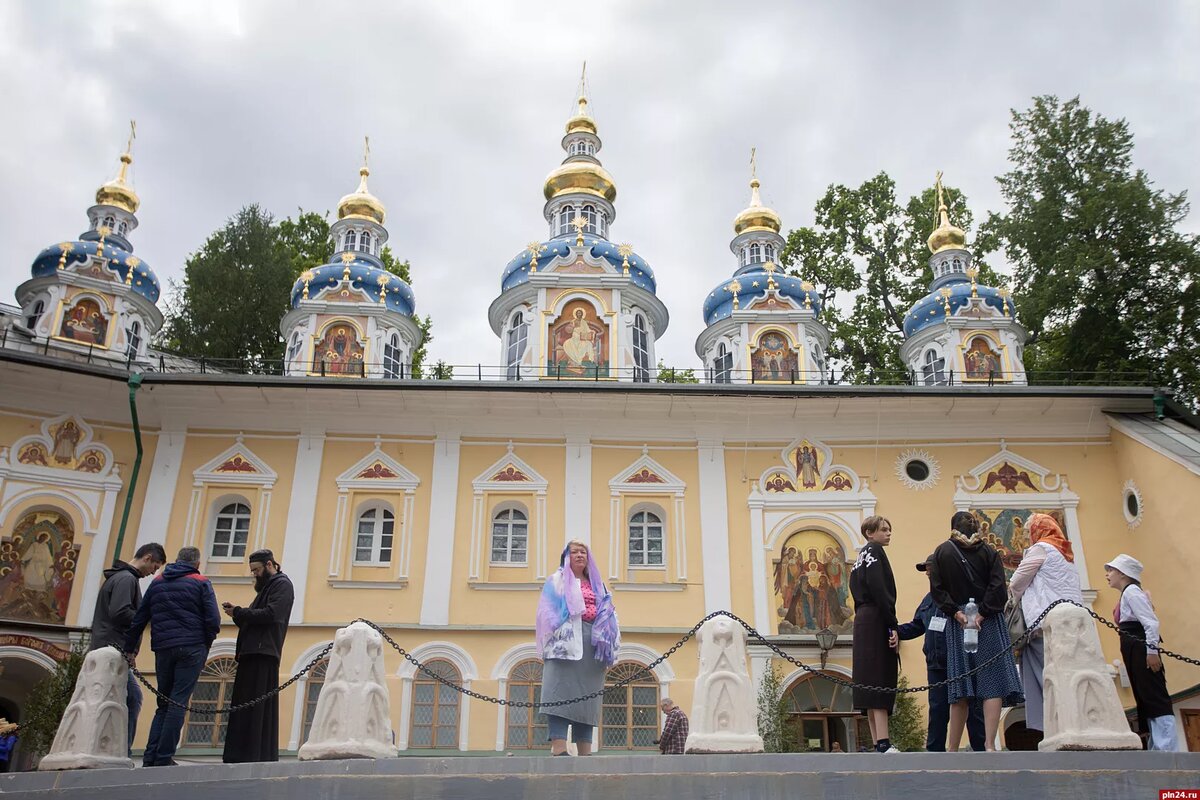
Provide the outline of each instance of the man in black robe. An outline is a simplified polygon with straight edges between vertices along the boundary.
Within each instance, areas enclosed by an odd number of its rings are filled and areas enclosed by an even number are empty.
[[[237,669],[230,702],[235,705],[256,699],[278,688],[280,660],[294,598],[292,582],[282,571],[271,550],[254,551],[249,557],[249,568],[255,580],[256,596],[247,609],[225,602],[222,607],[239,629],[236,648]],[[278,761],[279,724],[278,699],[275,695],[255,706],[230,714],[223,756],[225,763]]]

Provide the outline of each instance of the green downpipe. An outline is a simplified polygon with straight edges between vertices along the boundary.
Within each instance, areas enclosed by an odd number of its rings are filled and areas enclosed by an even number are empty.
[[[123,511],[114,549],[114,562],[120,560],[121,551],[143,456],[143,447],[136,402],[136,393],[142,384],[143,376],[139,373],[132,373],[128,378],[129,394],[129,403],[136,449],[136,456],[130,477]]]

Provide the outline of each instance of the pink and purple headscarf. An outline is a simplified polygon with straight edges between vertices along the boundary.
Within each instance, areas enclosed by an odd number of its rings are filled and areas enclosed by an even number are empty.
[[[570,544],[560,555],[560,568],[546,580],[539,600],[535,625],[537,645],[541,653],[551,637],[571,616],[582,615],[584,608],[582,593],[567,560]],[[611,594],[601,579],[601,572],[588,548],[587,576],[596,600],[596,616],[592,624],[592,641],[595,659],[610,666],[615,663],[620,645],[619,626]]]

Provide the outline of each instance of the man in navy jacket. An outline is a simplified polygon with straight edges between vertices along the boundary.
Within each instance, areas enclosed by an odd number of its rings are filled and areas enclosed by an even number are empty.
[[[908,640],[924,635],[923,649],[926,659],[928,684],[936,683],[947,679],[947,649],[945,631],[946,619],[928,592],[921,602],[912,621],[898,625],[898,632],[900,640]],[[925,749],[930,752],[945,752],[949,714],[948,691],[946,685],[928,690],[928,707],[929,719]],[[972,750],[984,751],[985,733],[981,701],[971,702],[967,723],[968,735]],[[927,561],[915,565],[918,571],[927,572]]]
[[[126,635],[124,649],[127,654],[134,655],[147,622],[151,625],[151,647],[155,655],[155,668],[159,691],[178,703],[187,705],[205,663],[209,650],[220,629],[220,617],[212,584],[199,571],[200,551],[194,547],[183,547],[175,560],[150,585]],[[159,698],[143,757],[143,767],[173,765],[185,714],[183,709]]]

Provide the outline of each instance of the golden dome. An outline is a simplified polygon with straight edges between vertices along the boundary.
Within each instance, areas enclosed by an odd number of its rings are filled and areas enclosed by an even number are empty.
[[[597,135],[597,128],[595,122],[590,116],[587,109],[588,102],[586,97],[581,94],[578,100],[578,109],[576,115],[570,118],[566,125],[566,133],[569,134],[580,132],[585,132],[593,135]]]
[[[940,225],[929,236],[927,242],[931,253],[935,254],[948,249],[965,249],[965,234],[963,230],[951,224],[948,217],[948,209],[944,203],[939,206]]]
[[[97,191],[95,199],[97,205],[107,205],[116,207],[135,214],[140,204],[140,198],[127,181],[127,170],[132,161],[130,153],[125,151],[120,157],[121,165],[118,176],[102,185]]]
[[[338,205],[338,219],[350,217],[359,217],[372,220],[381,225],[384,224],[386,211],[380,200],[370,193],[367,187],[367,178],[370,174],[368,168],[364,165],[360,170],[360,182],[356,191],[341,198]]]
[[[564,164],[550,173],[545,182],[544,193],[546,200],[565,194],[574,193],[590,194],[606,200],[611,203],[615,201],[617,192],[614,179],[603,167],[598,164],[586,161],[575,161]]]
[[[778,234],[782,226],[781,218],[774,210],[762,205],[759,190],[760,184],[757,178],[753,178],[750,183],[752,194],[750,205],[736,216],[734,222],[735,235],[752,230],[769,230]]]

